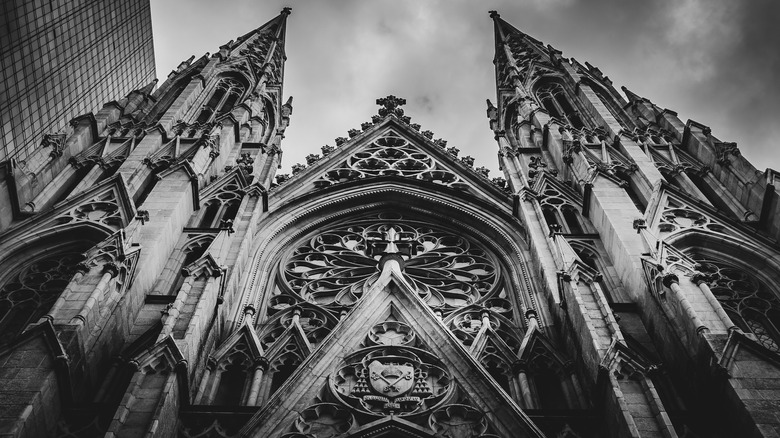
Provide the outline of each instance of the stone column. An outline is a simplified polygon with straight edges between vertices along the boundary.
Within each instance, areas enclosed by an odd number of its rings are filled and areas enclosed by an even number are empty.
[[[89,272],[89,268],[85,264],[81,263],[77,267],[77,271],[71,280],[68,285],[60,295],[50,310],[43,318],[54,322],[58,312],[60,311],[72,293],[73,287],[81,281],[85,274]]]
[[[679,280],[678,276],[672,273],[665,274],[662,279],[663,284],[671,290],[681,305],[685,313],[688,318],[696,328],[696,334],[708,333],[709,329],[702,323],[689,301],[688,301],[679,285]]]
[[[200,385],[195,397],[193,404],[201,404],[205,391],[207,387],[210,382],[210,376],[213,369],[215,369],[216,365],[214,358],[210,357],[207,360],[207,362],[204,373],[202,377]]]
[[[520,392],[526,409],[535,409],[537,408],[528,380],[526,370],[526,363],[519,361],[513,364],[513,372],[516,374],[519,385]]]
[[[733,322],[716,298],[710,289],[708,283],[710,280],[710,276],[706,274],[696,271],[690,280],[695,283],[701,290],[703,294],[721,321],[729,332],[739,329]]]
[[[87,316],[91,313],[93,308],[105,293],[111,280],[119,274],[119,268],[114,262],[108,262],[103,267],[103,274],[99,282],[87,300],[82,309],[71,321],[72,324],[76,324],[81,326],[85,325]]]
[[[260,406],[264,403],[264,399],[261,396],[260,389],[264,374],[267,370],[269,365],[269,361],[263,357],[256,360],[254,374],[252,380],[250,391],[247,398],[246,403],[247,406]]]

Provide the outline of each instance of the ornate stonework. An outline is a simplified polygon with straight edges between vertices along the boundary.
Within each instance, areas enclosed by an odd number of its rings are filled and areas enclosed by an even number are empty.
[[[489,125],[498,146],[499,175],[491,178],[487,167],[410,118],[405,99],[391,95],[377,100],[379,112],[292,166],[292,175],[279,173],[293,101],[282,94],[288,9],[275,18],[200,58],[183,61],[162,84],[152,83],[71,122],[72,132],[47,135],[28,160],[7,164],[0,193],[0,236],[0,436],[41,436],[347,438],[389,437],[448,438],[700,437],[767,436],[780,427],[776,414],[780,381],[780,206],[776,171],[756,171],[734,144],[717,139],[710,128],[660,108],[624,88],[621,95],[595,66],[582,64],[516,29],[493,12],[497,98],[487,102]]]

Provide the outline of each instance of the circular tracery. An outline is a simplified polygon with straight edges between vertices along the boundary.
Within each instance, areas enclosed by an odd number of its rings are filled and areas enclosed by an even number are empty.
[[[433,157],[417,148],[406,140],[393,133],[389,133],[372,142],[367,148],[355,153],[342,163],[341,167],[328,171],[315,184],[322,187],[337,183],[366,177],[387,176],[398,176],[409,177],[436,183],[463,190],[469,186],[455,174],[440,167]]]
[[[429,305],[446,311],[497,296],[501,292],[498,263],[482,246],[462,235],[430,223],[406,218],[394,212],[368,216],[324,230],[296,248],[282,266],[282,277],[289,290],[301,299],[331,308],[342,308],[354,304],[379,277],[379,261],[382,256],[392,253],[404,259],[405,273],[420,295]]]

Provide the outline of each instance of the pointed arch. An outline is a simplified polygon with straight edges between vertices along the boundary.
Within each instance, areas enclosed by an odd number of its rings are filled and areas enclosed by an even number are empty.
[[[742,240],[734,236],[720,235],[716,236],[691,227],[669,237],[668,243],[677,248],[695,263],[688,272],[691,280],[698,284],[708,285],[702,293],[711,293],[726,313],[737,326],[747,333],[755,335],[759,343],[769,350],[780,354],[780,267],[773,252],[768,248],[756,243]]]
[[[575,99],[570,96],[560,79],[547,76],[540,79],[535,82],[532,87],[532,91],[541,107],[545,109],[551,117],[567,123],[577,130],[586,127],[581,116],[581,112],[575,103]]]
[[[524,386],[521,390],[525,398],[526,408],[547,409],[554,410],[584,408],[577,378],[570,361],[565,360],[546,336],[538,330],[538,326],[533,326],[524,338],[515,370],[518,372],[520,384]]]
[[[208,96],[198,110],[197,115],[193,117],[195,123],[202,125],[213,121],[220,116],[229,113],[236,104],[240,102],[245,95],[250,85],[245,76],[234,72],[220,74],[214,81],[214,85],[210,89]]]
[[[70,224],[48,228],[28,234],[21,239],[9,238],[0,248],[0,309],[0,343],[9,341],[21,333],[28,325],[37,321],[48,312],[77,273],[88,271],[89,267],[84,264],[88,250],[111,234],[102,227],[84,222],[77,222]]]

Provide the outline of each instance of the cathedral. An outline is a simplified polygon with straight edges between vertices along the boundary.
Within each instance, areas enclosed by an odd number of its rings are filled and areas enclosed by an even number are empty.
[[[275,19],[199,58],[188,59],[159,84],[155,81],[72,121],[65,132],[47,133],[22,166],[6,162],[9,220],[0,222],[0,437],[519,438],[679,437],[683,438],[776,437],[780,435],[780,179],[773,170],[759,171],[741,155],[736,144],[719,140],[709,128],[624,89],[621,94],[598,68],[578,62],[516,28],[492,11],[496,96],[487,101],[485,128],[493,131],[502,176],[489,179],[487,170],[415,122],[398,96],[379,97],[377,112],[285,174],[279,174],[284,134],[293,117],[292,99],[284,95],[285,29],[292,10],[285,8]]]

